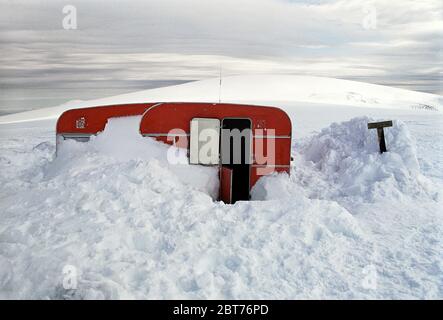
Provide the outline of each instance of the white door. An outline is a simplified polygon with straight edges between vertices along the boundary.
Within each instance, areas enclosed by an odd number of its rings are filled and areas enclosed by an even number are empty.
[[[190,129],[190,164],[217,165],[219,164],[219,152],[220,130],[220,123],[219,119],[205,118],[195,118],[191,120]]]

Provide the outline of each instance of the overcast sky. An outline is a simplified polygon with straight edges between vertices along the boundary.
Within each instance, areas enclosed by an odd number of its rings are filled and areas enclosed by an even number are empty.
[[[442,82],[443,2],[439,0],[342,1],[310,0],[200,0],[124,1],[108,0],[70,1],[0,0],[0,90],[36,88],[103,88],[131,86],[136,83],[149,85],[150,81],[195,80],[218,76],[220,65],[225,75],[262,73],[305,74],[351,79],[443,94]],[[65,5],[73,5],[77,12],[77,30],[63,29],[63,20],[67,15],[62,10]]]

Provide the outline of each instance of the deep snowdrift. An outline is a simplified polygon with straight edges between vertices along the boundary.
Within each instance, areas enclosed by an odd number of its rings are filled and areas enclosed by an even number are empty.
[[[53,159],[55,148],[53,143],[30,132],[28,144],[8,139],[0,158],[0,208],[2,222],[0,229],[0,298],[248,298],[441,298],[442,215],[440,197],[429,190],[432,183],[421,175],[413,140],[404,124],[397,121],[393,128],[386,130],[389,153],[379,155],[376,149],[374,133],[363,129],[368,119],[361,118],[333,125],[294,146],[295,160],[291,177],[280,175],[263,179],[254,191],[254,198],[263,200],[226,205],[215,201],[207,194],[214,192],[217,176],[211,168],[184,165],[172,166],[164,161],[169,149],[154,141],[121,131],[121,127],[131,127],[136,118],[126,118],[110,122],[105,132],[87,144],[68,142],[59,149],[59,157]],[[67,265],[76,267],[78,283],[77,290],[64,290],[63,271]],[[420,211],[416,210],[417,195],[420,197]]]
[[[148,164],[169,170],[172,175],[183,184],[204,192],[216,200],[218,193],[218,171],[215,167],[195,166],[189,165],[186,150],[169,146],[151,139],[142,137],[139,133],[140,116],[109,119],[105,129],[101,134],[92,137],[88,143],[84,143],[68,140],[60,142],[57,151],[57,157],[48,173],[55,176],[63,174],[74,166],[78,167],[83,165],[87,167],[92,158],[101,157],[106,165],[118,165],[130,162],[144,161]],[[161,181],[162,176],[155,177]],[[122,175],[126,172],[121,169]]]
[[[359,198],[366,202],[373,202],[387,197],[400,200],[404,197],[410,197],[420,199],[427,198],[438,200],[439,194],[432,182],[421,174],[417,155],[415,139],[411,135],[404,122],[398,120],[393,122],[393,127],[385,128],[385,139],[389,151],[380,155],[376,130],[368,130],[367,124],[376,120],[366,117],[359,117],[340,123],[334,123],[317,134],[297,142],[295,146],[297,160],[295,166],[297,174],[292,176],[291,181],[286,177],[273,176],[262,179],[253,192],[255,199],[272,199],[291,196],[296,193],[300,193],[300,188],[314,193],[310,195],[321,198]],[[318,188],[313,190],[308,184],[317,184]],[[298,165],[306,169],[302,171],[297,170]]]

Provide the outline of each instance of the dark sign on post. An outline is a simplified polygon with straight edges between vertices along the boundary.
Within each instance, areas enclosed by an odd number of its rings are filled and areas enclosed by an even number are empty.
[[[387,127],[392,127],[393,125],[392,121],[382,121],[384,122],[380,122],[368,123],[368,129],[377,129],[378,141],[379,143],[380,153],[386,152],[387,151],[386,146],[384,134],[384,128]]]

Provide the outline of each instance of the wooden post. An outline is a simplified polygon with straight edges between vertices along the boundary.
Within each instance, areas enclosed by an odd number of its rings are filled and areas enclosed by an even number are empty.
[[[386,145],[384,134],[384,127],[392,127],[393,125],[392,121],[382,121],[384,122],[380,122],[368,123],[368,129],[377,129],[378,141],[379,143],[380,153],[387,152]]]

